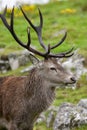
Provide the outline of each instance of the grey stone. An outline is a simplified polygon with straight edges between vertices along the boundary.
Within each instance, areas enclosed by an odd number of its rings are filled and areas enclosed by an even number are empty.
[[[4,66],[2,67],[1,68],[1,73],[6,73],[7,71],[6,67]]]
[[[22,70],[21,69],[21,73],[25,73],[30,71],[33,67],[33,65],[30,66]]]
[[[62,65],[69,71],[72,70],[77,79],[79,79],[81,75],[82,75],[87,73],[87,69],[85,68],[83,63],[85,60],[85,58],[81,56],[78,52],[78,51],[77,49],[74,53],[74,55],[65,61],[64,61]]]
[[[55,112],[53,111],[51,111],[48,115],[46,123],[47,125],[47,127],[52,127],[53,125],[53,124],[55,117]]]
[[[81,106],[72,104],[70,103],[63,103],[59,108],[54,122],[53,125],[53,130],[62,130],[66,129],[69,130],[74,127],[77,126],[79,126],[83,124],[87,124],[87,109]]]
[[[18,68],[19,66],[19,62],[16,54],[9,54],[8,59],[9,60],[9,64],[12,70],[14,70]]]
[[[0,60],[0,69],[1,73],[6,73],[8,69],[9,71],[10,67],[10,66],[8,61],[6,61]]]
[[[5,49],[4,48],[0,48],[0,52],[4,52]]]
[[[82,107],[86,109],[87,109],[87,99],[81,99],[77,105]]]
[[[39,117],[36,121],[36,124],[43,122],[46,122],[46,117],[44,112],[42,113],[41,113]]]
[[[27,55],[28,56],[24,55],[22,55],[18,57],[19,65],[22,66],[23,66],[30,62],[29,56]]]

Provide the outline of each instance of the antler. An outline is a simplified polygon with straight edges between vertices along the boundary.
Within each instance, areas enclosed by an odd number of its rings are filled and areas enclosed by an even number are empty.
[[[25,18],[31,26],[35,31],[36,32],[41,46],[46,50],[47,50],[47,48],[43,42],[42,39],[42,31],[43,23],[43,19],[40,9],[38,9],[39,11],[40,21],[40,25],[38,26],[33,25],[31,21],[26,15],[22,8],[21,9],[21,10]],[[71,49],[67,52],[62,53],[58,54],[54,55],[56,54],[51,54],[49,53],[48,57],[60,57],[58,58],[67,57],[65,58],[72,56],[73,54],[73,53],[69,55],[66,55],[72,52],[73,48]],[[65,32],[65,34],[63,38],[62,38],[60,42],[59,42],[55,45],[50,47],[50,50],[55,48],[62,44],[66,38],[67,34],[67,32]]]
[[[38,8],[39,12],[40,20],[40,25],[38,26],[33,25],[32,23],[28,18],[22,8],[21,9],[22,12],[25,18],[31,26],[35,31],[37,35],[41,46],[44,48],[45,52],[45,53],[40,52],[36,50],[30,46],[31,42],[30,32],[30,28],[29,27],[27,28],[28,42],[25,44],[18,38],[14,30],[14,25],[13,27],[14,23],[14,6],[11,13],[11,15],[10,26],[8,23],[5,17],[7,11],[7,7],[6,7],[3,14],[0,14],[0,18],[1,18],[4,24],[14,38],[18,43],[20,45],[33,53],[41,56],[45,58],[53,57],[56,58],[58,57],[59,58],[67,57],[66,58],[71,56],[74,54],[72,53],[71,53],[73,49],[73,48],[66,52],[61,53],[57,54],[54,54],[50,53],[51,49],[53,49],[57,47],[62,44],[65,39],[66,39],[67,33],[65,33],[65,34],[61,41],[55,45],[50,47],[50,44],[48,44],[48,46],[45,45],[42,40],[42,32],[43,22],[43,18],[40,10]]]
[[[5,17],[7,11],[7,7],[6,7],[3,14],[0,14],[0,17],[2,20],[7,29],[9,30],[11,34],[18,43],[23,47],[35,54],[39,55],[43,57],[46,57],[50,52],[50,45],[48,45],[48,48],[47,48],[45,53],[42,53],[30,47],[31,41],[30,34],[30,30],[28,26],[27,32],[28,36],[28,40],[27,44],[24,44],[17,36],[14,30],[14,25],[13,27],[14,23],[14,6],[11,13],[11,15],[10,26],[8,23]]]

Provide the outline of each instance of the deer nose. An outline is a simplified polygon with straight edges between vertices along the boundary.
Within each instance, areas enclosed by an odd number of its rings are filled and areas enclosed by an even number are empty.
[[[75,77],[72,77],[70,78],[73,83],[76,83],[76,81]]]

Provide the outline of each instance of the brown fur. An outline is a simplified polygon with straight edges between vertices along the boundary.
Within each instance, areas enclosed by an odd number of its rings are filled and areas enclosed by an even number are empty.
[[[44,89],[43,87],[41,90],[42,85],[41,82],[42,79],[36,76],[36,70],[32,70],[29,76],[27,77],[8,77],[0,78],[0,115],[1,119],[2,117],[6,119],[8,122],[12,121],[13,123],[15,121],[17,126],[16,126],[17,128],[14,127],[14,123],[11,126],[10,130],[17,130],[15,129],[19,128],[19,130],[32,130],[33,124],[36,119],[41,112],[48,107],[51,102],[53,102],[49,100],[53,100],[51,96],[53,95],[48,94],[49,99],[46,99],[46,97],[47,93],[43,93]],[[38,81],[41,85],[41,86],[38,87]],[[48,93],[50,93],[49,91]]]
[[[71,78],[72,75],[71,75],[65,71],[61,65],[57,63],[57,60],[52,59],[48,59],[48,60],[40,62],[36,67],[31,70],[28,76],[20,77],[13,76],[5,77],[0,78],[0,119],[4,119],[5,123],[4,124],[7,128],[9,130],[33,130],[33,125],[35,121],[41,112],[47,109],[52,102],[54,98],[55,94],[55,88],[58,84],[73,83],[74,83]],[[0,126],[1,125],[4,123],[0,122]]]

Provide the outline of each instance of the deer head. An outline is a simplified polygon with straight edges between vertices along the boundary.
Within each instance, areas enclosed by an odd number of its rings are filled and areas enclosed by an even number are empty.
[[[51,50],[54,49],[62,44],[66,38],[67,34],[67,32],[65,32],[65,34],[61,40],[57,44],[52,46],[49,43],[48,46],[45,45],[42,39],[42,31],[43,23],[43,19],[40,9],[38,9],[40,18],[40,22],[39,26],[35,26],[26,15],[22,8],[20,7],[21,10],[25,18],[30,25],[34,30],[36,33],[38,37],[39,42],[41,46],[44,50],[44,52],[41,52],[31,47],[31,42],[30,29],[29,27],[27,28],[28,42],[25,44],[18,38],[14,30],[14,6],[11,13],[11,18],[10,23],[9,25],[5,17],[7,9],[7,7],[6,7],[3,14],[0,14],[0,17],[6,27],[9,31],[13,37],[17,42],[20,45],[24,48],[26,48],[26,49],[34,54],[38,55],[44,58],[44,60],[43,61],[39,61],[34,55],[33,57],[37,63],[37,65],[38,75],[42,76],[42,77],[48,81],[49,81],[49,86],[51,83],[51,87],[53,84],[53,86],[57,86],[57,85],[62,83],[65,84],[71,84],[76,82],[75,78],[70,73],[66,72],[64,68],[58,63],[58,58],[67,58],[72,56],[73,54],[73,48],[72,48],[68,51],[67,52],[63,52],[55,54],[52,53]]]

